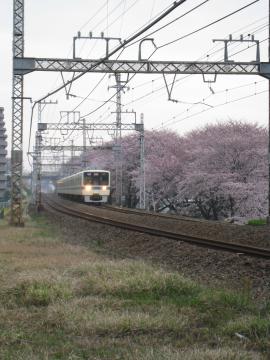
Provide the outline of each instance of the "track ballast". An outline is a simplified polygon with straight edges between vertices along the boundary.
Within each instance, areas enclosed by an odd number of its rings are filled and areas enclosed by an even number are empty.
[[[47,196],[45,198],[45,205],[60,213],[86,220],[92,221],[133,231],[175,240],[180,242],[184,242],[199,246],[222,251],[226,251],[239,254],[244,254],[250,256],[259,258],[270,259],[270,249],[241,244],[233,242],[228,242],[217,240],[209,239],[201,237],[191,236],[177,232],[164,230],[157,228],[153,226],[139,225],[132,222],[115,219],[113,215],[114,211],[108,212],[107,216],[95,214],[95,208],[72,202],[58,199],[57,201],[51,197]]]

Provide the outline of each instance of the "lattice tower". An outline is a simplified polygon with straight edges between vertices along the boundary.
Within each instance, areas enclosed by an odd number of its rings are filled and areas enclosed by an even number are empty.
[[[0,202],[4,197],[5,193],[7,184],[6,180],[7,162],[6,155],[7,157],[7,152],[6,147],[7,149],[7,143],[6,138],[7,138],[5,125],[4,118],[4,108],[0,106]]]

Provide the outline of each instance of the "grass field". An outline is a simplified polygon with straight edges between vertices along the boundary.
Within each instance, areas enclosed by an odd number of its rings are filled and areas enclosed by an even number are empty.
[[[137,359],[154,360],[206,360],[270,359],[270,304],[256,304],[250,299],[248,282],[246,289],[239,293],[218,289],[205,288],[183,277],[179,273],[166,270],[138,260],[128,260],[114,259],[93,246],[86,247],[67,244],[61,238],[59,231],[47,224],[46,218],[40,217],[28,221],[27,226],[21,229],[11,228],[4,221],[0,221],[0,359],[30,360],[35,359],[113,359],[133,360]]]
[[[253,219],[248,221],[248,225],[259,226],[266,225],[267,223],[266,219]]]

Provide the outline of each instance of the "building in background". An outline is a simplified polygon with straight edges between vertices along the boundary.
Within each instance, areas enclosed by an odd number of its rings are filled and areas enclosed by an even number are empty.
[[[0,106],[0,201],[4,201],[8,200],[7,198],[8,194],[7,189],[7,138],[5,125],[4,118],[4,108]]]

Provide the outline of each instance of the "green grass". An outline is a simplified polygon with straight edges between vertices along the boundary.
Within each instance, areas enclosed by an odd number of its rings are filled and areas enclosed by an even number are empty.
[[[69,289],[68,284],[60,283],[54,283],[47,280],[43,281],[34,280],[32,281],[26,280],[13,287],[9,288],[5,291],[5,289],[1,290],[0,293],[2,305],[8,306],[6,305],[12,306],[16,305],[21,306],[47,306],[52,303],[58,300],[65,300],[71,297],[71,293]]]
[[[29,220],[26,227],[22,229],[11,228],[6,224],[0,224],[0,358],[5,360],[10,359],[68,359],[133,360],[137,359],[154,360],[211,360],[268,359],[270,354],[270,303],[257,305],[251,298],[249,285],[237,292],[221,289],[202,286],[176,272],[164,269],[139,260],[126,260],[112,259],[104,253],[96,252],[96,243],[93,244],[93,249],[64,243],[58,230],[50,226],[45,217],[36,217]]]
[[[259,226],[266,225],[267,221],[266,223],[266,219],[252,219],[248,221],[248,225]]]

